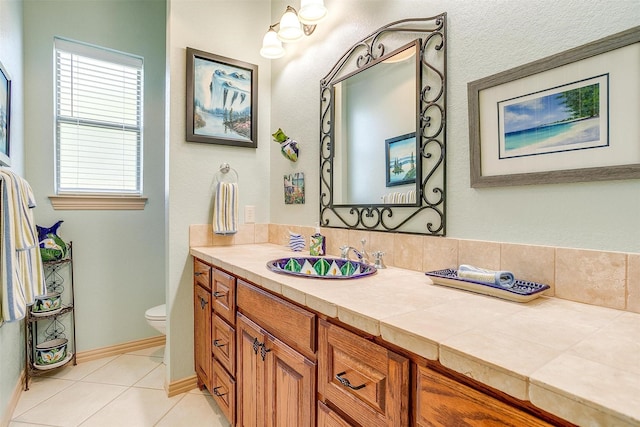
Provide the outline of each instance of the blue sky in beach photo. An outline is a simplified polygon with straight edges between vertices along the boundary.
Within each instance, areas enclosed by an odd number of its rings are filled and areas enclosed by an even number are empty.
[[[606,76],[596,77],[499,102],[498,119],[501,123],[499,158],[517,157],[552,153],[561,151],[594,148],[608,145],[605,123],[601,119],[607,116],[607,106],[600,103],[600,96],[607,94]]]
[[[510,105],[504,107],[504,132],[507,133],[529,129],[548,124],[570,119],[570,112],[563,103],[562,98],[557,93],[529,100]]]

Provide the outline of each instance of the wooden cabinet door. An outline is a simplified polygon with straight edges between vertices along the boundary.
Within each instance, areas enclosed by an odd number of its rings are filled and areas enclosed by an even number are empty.
[[[236,278],[233,276],[223,271],[217,269],[213,269],[213,282],[212,286],[213,294],[213,310],[221,317],[226,320],[229,324],[234,325],[235,323],[236,301]]]
[[[238,314],[236,323],[237,339],[237,347],[236,351],[237,359],[236,373],[237,395],[237,411],[236,418],[238,427],[264,427],[265,411],[265,375],[264,364],[261,359],[260,350],[260,343],[264,342],[265,335],[257,325],[241,314]]]
[[[321,320],[319,324],[318,345],[318,391],[322,398],[331,402],[345,414],[362,426],[390,426],[397,427],[409,425],[409,388],[410,376],[408,359],[372,342],[354,334],[340,327]]]
[[[237,425],[251,427],[312,427],[315,423],[315,364],[282,342],[270,335],[259,326],[243,315],[239,313],[236,320],[237,340]]]
[[[269,427],[312,427],[315,422],[315,364],[293,349],[275,338],[269,336],[263,347],[258,353],[264,356],[264,366],[266,370],[266,399],[267,417],[265,425]]]
[[[205,386],[210,390],[212,389],[211,385],[212,354],[211,313],[211,295],[209,291],[200,286],[194,286],[194,359],[199,389]]]
[[[426,367],[418,366],[416,386],[417,395],[416,399],[415,418],[417,426],[438,426],[447,427],[451,426],[488,427],[518,427],[522,426],[533,427],[550,425],[534,416],[512,407],[507,404],[447,377]]]
[[[236,341],[235,330],[214,312],[212,322],[212,347],[213,355],[226,370],[233,376],[235,376],[235,368],[236,356],[235,358]]]

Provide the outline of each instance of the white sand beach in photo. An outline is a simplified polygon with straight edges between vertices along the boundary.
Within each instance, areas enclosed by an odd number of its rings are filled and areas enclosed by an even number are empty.
[[[598,147],[607,145],[607,139],[601,137],[600,117],[594,117],[577,121],[570,126],[567,130],[557,135],[542,140],[536,143],[515,149],[505,150],[501,147],[502,154],[501,158],[518,157],[530,155],[551,153],[555,152]],[[503,145],[503,140],[500,144]]]

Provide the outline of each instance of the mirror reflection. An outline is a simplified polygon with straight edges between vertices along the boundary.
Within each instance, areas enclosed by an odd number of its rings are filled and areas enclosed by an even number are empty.
[[[334,204],[415,204],[417,190],[416,173],[419,168],[418,148],[415,136],[417,116],[415,97],[418,84],[417,44],[415,42],[389,55],[387,59],[382,59],[334,84],[335,117],[334,126]]]

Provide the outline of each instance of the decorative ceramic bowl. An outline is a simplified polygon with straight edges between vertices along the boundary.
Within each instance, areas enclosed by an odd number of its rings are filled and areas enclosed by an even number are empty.
[[[57,292],[53,292],[41,296],[37,296],[34,303],[32,307],[32,312],[38,314],[50,313],[61,309],[62,305],[61,298],[61,294]]]
[[[65,338],[59,338],[41,343],[36,345],[35,363],[39,365],[48,365],[60,362],[67,356],[67,344],[68,340]]]
[[[373,266],[357,261],[327,257],[290,257],[273,260],[267,263],[267,268],[276,273],[308,278],[321,279],[355,279],[365,277],[376,273],[377,269]]]

